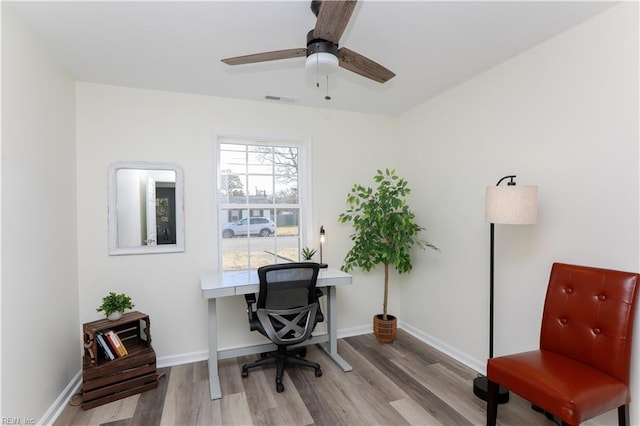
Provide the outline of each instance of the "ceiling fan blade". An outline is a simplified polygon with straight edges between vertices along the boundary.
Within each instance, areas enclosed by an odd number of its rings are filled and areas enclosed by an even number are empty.
[[[221,61],[229,65],[237,65],[253,63],[276,60],[298,57],[302,57],[306,56],[306,48],[299,48],[295,49],[290,49],[266,52],[241,56],[222,59]]]
[[[345,30],[356,4],[356,0],[324,0],[321,5],[314,31],[314,37],[329,41],[333,43],[337,44],[342,35]]]
[[[395,76],[393,72],[372,60],[346,48],[340,48],[338,54],[339,66],[362,76],[373,80],[382,84]]]

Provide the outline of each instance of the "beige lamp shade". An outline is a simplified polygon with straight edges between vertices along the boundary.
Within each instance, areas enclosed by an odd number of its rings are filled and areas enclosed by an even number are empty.
[[[537,202],[538,186],[531,186],[503,185],[505,186],[488,186],[486,189],[486,201],[485,220],[490,223],[501,224],[535,224],[537,221]]]

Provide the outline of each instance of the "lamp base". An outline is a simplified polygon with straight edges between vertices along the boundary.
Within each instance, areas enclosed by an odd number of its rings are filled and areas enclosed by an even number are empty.
[[[474,379],[473,388],[474,394],[482,400],[487,401],[488,387],[488,379],[484,376],[479,376]],[[509,390],[499,385],[497,400],[498,404],[503,404],[509,402]]]
[[[328,264],[324,263],[320,263],[319,266],[319,268],[328,268]]]

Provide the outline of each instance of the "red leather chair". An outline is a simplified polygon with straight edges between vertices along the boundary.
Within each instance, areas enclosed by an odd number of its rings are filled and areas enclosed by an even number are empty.
[[[563,425],[578,425],[583,421],[617,408],[619,425],[628,425],[630,396],[629,386],[632,337],[636,300],[636,290],[640,276],[638,274],[588,267],[555,263],[552,267],[543,313],[539,350],[492,358],[487,363],[488,394],[487,399],[487,425],[496,425],[498,407],[497,400],[498,386],[501,385],[561,420]]]

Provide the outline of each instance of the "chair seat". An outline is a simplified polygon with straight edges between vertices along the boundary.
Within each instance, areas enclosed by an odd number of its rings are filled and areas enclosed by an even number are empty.
[[[556,415],[568,424],[578,424],[601,413],[614,409],[630,402],[630,394],[627,385],[612,377],[575,360],[549,351],[537,350],[533,351],[489,359],[487,365],[487,379],[496,382],[534,404]]]

